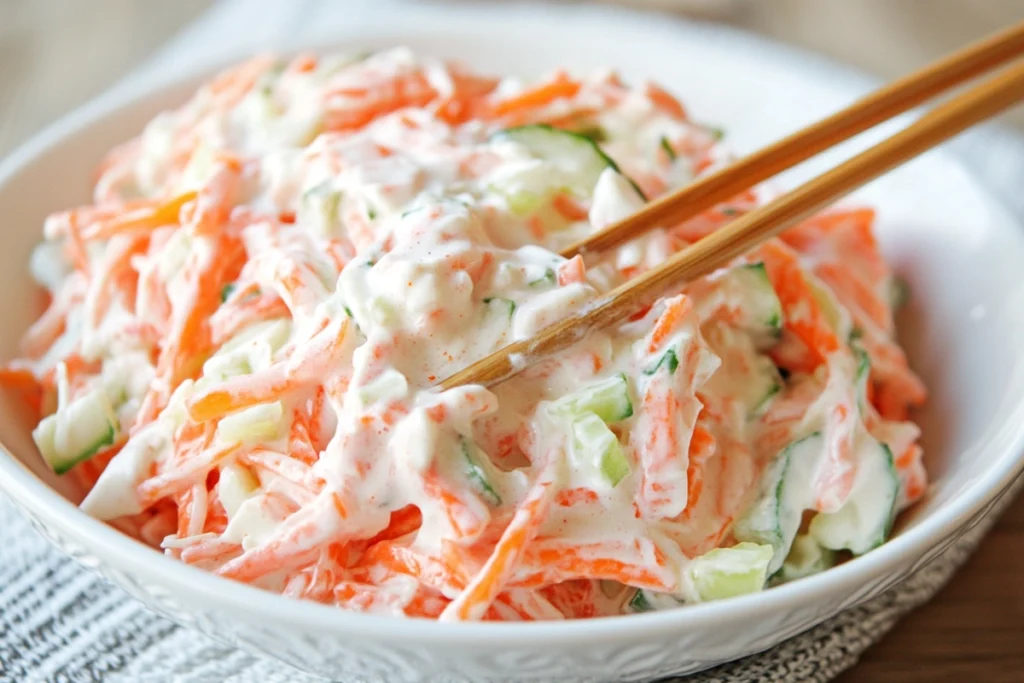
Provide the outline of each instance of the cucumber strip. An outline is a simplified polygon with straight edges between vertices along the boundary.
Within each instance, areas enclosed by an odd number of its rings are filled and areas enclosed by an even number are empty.
[[[487,473],[475,455],[478,449],[467,437],[460,436],[460,447],[465,463],[465,473],[470,481],[485,500],[493,506],[500,506],[503,500],[491,484]]]
[[[798,534],[781,568],[771,579],[774,584],[787,582],[815,574],[829,568],[835,564],[836,558],[834,551],[823,548],[810,534]]]
[[[516,216],[525,217],[530,215],[536,212],[543,207],[547,199],[543,194],[526,190],[506,194],[506,199],[509,210]]]
[[[556,281],[555,271],[551,268],[547,268],[543,276],[527,283],[529,287],[541,287],[553,285]]]
[[[748,418],[755,418],[764,413],[774,396],[782,390],[785,382],[771,358],[759,352],[752,336],[723,322],[713,321],[703,326],[704,337],[716,355],[734,360],[724,364],[707,380],[706,387],[713,392],[718,391],[735,396],[744,407]]]
[[[852,322],[848,313],[839,303],[834,293],[823,283],[813,275],[807,275],[807,283],[814,297],[832,330],[842,339],[849,338],[853,330]]]
[[[601,143],[606,141],[608,136],[605,130],[596,124],[581,127],[567,132],[584,137],[595,143]]]
[[[254,443],[270,441],[280,436],[282,430],[283,406],[279,400],[275,402],[255,405],[232,414],[220,420],[217,426],[217,437],[222,441],[228,443]]]
[[[659,143],[661,149],[665,152],[667,156],[670,161],[676,161],[677,156],[666,137],[662,136]]]
[[[392,368],[388,368],[372,381],[359,389],[358,396],[363,406],[368,406],[380,400],[402,398],[408,393],[408,381],[402,373]]]
[[[759,349],[769,348],[779,340],[782,333],[783,313],[781,303],[771,283],[763,263],[758,262],[733,268],[723,276],[723,284],[727,296],[734,296],[744,304],[737,308],[740,312],[739,326],[753,335]]]
[[[221,467],[217,487],[217,492],[229,520],[235,516],[244,501],[253,495],[259,488],[259,481],[246,467],[232,463]]]
[[[762,545],[746,542],[742,542],[730,548],[716,548],[695,559],[687,566],[686,570],[700,601],[717,600],[760,591],[764,588],[770,563],[775,552],[771,545]]]
[[[308,208],[316,219],[313,224],[319,228],[322,233],[328,235],[332,235],[337,222],[343,196],[342,191],[333,189],[331,180],[326,180],[303,193],[302,197],[303,205]]]
[[[58,474],[64,474],[75,465],[92,457],[101,450],[115,443],[120,428],[110,401],[101,389],[96,389],[77,398],[59,409],[57,413],[44,418],[33,431],[33,437],[45,461]]]
[[[674,349],[668,349],[661,357],[656,364],[642,371],[646,375],[654,375],[663,365],[669,375],[674,374],[679,364],[677,355]]]
[[[640,613],[654,611],[655,607],[649,602],[645,595],[645,591],[639,588],[629,602],[628,605],[629,610],[634,613]]]
[[[771,359],[764,358],[771,366],[771,374],[760,375],[763,377],[769,377],[771,378],[762,385],[763,389],[755,398],[751,405],[748,406],[750,417],[758,417],[764,414],[774,397],[782,391],[784,382],[778,370],[770,360]]]
[[[483,303],[487,304],[491,310],[499,311],[505,314],[508,319],[511,319],[516,309],[516,303],[510,299],[498,297],[487,297],[483,299]]]
[[[638,589],[627,605],[629,610],[634,613],[640,613],[673,608],[684,604],[683,602],[669,594]]]
[[[603,152],[593,139],[581,134],[555,128],[546,124],[531,124],[499,131],[492,139],[508,139],[526,147],[534,156],[552,164],[559,170],[565,184],[564,188],[580,198],[590,198],[600,175],[606,168],[610,168],[627,179],[641,197],[646,200],[638,185],[621,171],[616,162]]]
[[[869,436],[865,436],[860,446],[858,469],[850,496],[840,509],[833,513],[818,513],[810,523],[809,533],[823,547],[833,550],[849,550],[856,555],[862,554],[882,544],[889,537],[895,517],[900,486],[900,479],[895,467],[892,453],[888,446],[881,443]]]
[[[784,382],[777,368],[772,360],[766,356],[758,354],[751,357],[752,372],[747,376],[748,380],[738,387],[740,398],[747,410],[748,416],[757,417],[763,414],[773,398],[782,390]]]
[[[388,327],[397,324],[399,317],[398,312],[393,304],[385,298],[377,296],[370,299],[367,305],[367,311],[372,321],[383,327]]]
[[[903,279],[897,276],[893,276],[890,282],[889,289],[890,306],[894,312],[903,307],[909,300],[911,293],[909,284]]]
[[[573,420],[572,427],[574,438],[574,454],[584,463],[599,470],[605,480],[614,488],[630,471],[630,465],[623,452],[617,437],[599,416],[588,412]]]
[[[857,362],[855,377],[856,394],[859,408],[862,414],[867,414],[867,393],[871,367],[870,359],[867,353],[856,341],[850,343],[850,347]]]
[[[589,412],[594,414],[607,424],[630,418],[633,414],[633,407],[630,399],[628,381],[625,375],[621,374],[605,379],[559,399],[553,403],[551,408],[552,414],[558,417],[578,418]]]
[[[823,448],[823,437],[819,431],[794,442],[782,450],[769,464],[762,476],[758,492],[753,502],[736,523],[734,533],[737,540],[773,546],[774,554],[768,568],[770,573],[776,572],[781,566],[801,524],[804,507],[803,501],[810,487],[816,461]]]

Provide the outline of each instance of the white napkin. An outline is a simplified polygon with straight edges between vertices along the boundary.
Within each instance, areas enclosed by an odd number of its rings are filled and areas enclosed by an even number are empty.
[[[6,500],[0,500],[0,545],[5,549],[0,568],[0,681],[176,681],[182,683],[312,683],[320,679],[301,674],[281,664],[220,644],[151,613],[123,592],[62,555],[39,536]],[[843,613],[769,651],[685,679],[687,683],[731,683],[750,682],[823,683],[854,664],[865,649],[884,635],[905,613],[932,597],[971,553],[998,513],[1015,497],[1019,484],[936,560],[902,584],[866,604]],[[222,0],[118,87],[126,87],[138,80],[159,81],[238,57],[253,50],[281,47],[298,42],[326,42],[337,28],[364,20],[372,13],[394,11],[399,4],[403,13],[436,10],[436,3],[389,0],[291,0]],[[960,137],[951,148],[1017,215],[1024,219],[1024,196],[1017,191],[1017,179],[1024,176],[1024,139],[995,127],[987,127]]]

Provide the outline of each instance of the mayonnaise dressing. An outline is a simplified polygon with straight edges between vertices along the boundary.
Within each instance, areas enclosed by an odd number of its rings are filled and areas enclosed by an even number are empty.
[[[651,85],[631,89],[607,70],[577,82],[557,72],[546,85],[568,93],[519,111],[541,96],[514,78],[498,83],[400,49],[363,57],[253,61],[204,88],[187,104],[152,121],[136,144],[118,154],[96,188],[105,205],[137,197],[160,201],[193,190],[198,198],[151,231],[125,271],[116,248],[139,234],[91,242],[85,257],[97,272],[119,274],[112,302],[113,282],[81,275],[68,260],[68,219],[47,221],[47,242],[32,254],[32,274],[70,310],[50,345],[29,364],[39,376],[61,367],[71,351],[100,364],[101,373],[62,384],[69,395],[101,387],[123,425],[115,453],[81,506],[93,516],[158,528],[171,500],[180,515],[162,546],[183,559],[268,588],[370,611],[451,616],[508,531],[534,513],[490,607],[502,618],[576,616],[563,583],[606,587],[587,609],[621,612],[633,588],[643,588],[668,604],[701,599],[686,568],[704,552],[734,544],[733,523],[752,505],[764,469],[790,442],[819,431],[831,449],[794,461],[792,505],[828,513],[886,502],[863,494],[882,470],[858,468],[877,438],[909,453],[918,434],[911,423],[883,419],[869,404],[848,340],[857,327],[881,368],[892,327],[849,308],[849,297],[832,291],[828,265],[839,251],[823,242],[803,252],[801,265],[814,299],[778,301],[766,270],[729,278],[755,256],[672,293],[623,324],[598,331],[496,386],[434,390],[436,382],[505,346],[586,309],[628,278],[663,263],[701,228],[720,225],[731,206],[682,227],[660,226],[609,252],[567,261],[559,250],[640,210],[646,202],[729,158],[714,130],[695,124]],[[782,318],[811,319],[819,310],[842,347],[813,373],[789,369],[806,360],[807,348]],[[391,546],[416,558],[419,574],[367,559]],[[226,201],[212,231],[201,231],[197,206],[216,207]],[[196,283],[219,269],[230,273],[213,294]],[[193,345],[181,368],[163,356],[176,344]],[[537,123],[530,142],[506,129]],[[865,260],[863,277],[889,277]],[[198,306],[209,309],[195,325],[188,317]],[[158,482],[171,493],[147,499]],[[835,484],[836,468],[853,483]],[[837,405],[851,414],[837,423]]]

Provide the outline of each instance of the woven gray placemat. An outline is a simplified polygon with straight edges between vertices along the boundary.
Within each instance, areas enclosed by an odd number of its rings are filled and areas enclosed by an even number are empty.
[[[153,614],[112,584],[77,565],[43,540],[5,499],[0,499],[0,681],[115,682],[175,681],[181,683],[311,683],[322,680],[214,641]],[[861,654],[892,628],[903,615],[931,598],[966,560],[995,519],[1024,485],[1021,481],[929,565],[889,591],[767,651],[685,679],[685,683],[824,683],[854,664]],[[260,4],[261,26],[247,25],[246,41],[273,44],[276,36],[297,31],[299,12],[308,21],[321,21],[329,5],[323,2],[262,3],[257,0],[226,0],[132,78],[152,78],[195,66],[202,60],[189,47],[200,38],[220,51],[206,54],[203,59],[218,59],[238,48],[237,31],[230,41],[226,30],[242,12],[254,17],[252,4]],[[1024,199],[1014,181],[1024,175],[1024,139],[990,126],[961,137],[950,146],[959,157],[1017,215],[1024,219]]]

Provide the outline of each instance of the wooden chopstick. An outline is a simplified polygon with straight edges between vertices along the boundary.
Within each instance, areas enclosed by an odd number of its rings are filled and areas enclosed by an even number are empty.
[[[618,287],[591,304],[587,309],[543,329],[534,338],[514,342],[442,381],[439,386],[444,389],[471,383],[490,385],[511,377],[544,357],[570,346],[592,330],[617,323],[673,286],[715,270],[791,225],[858,187],[953,136],[1019,102],[1024,96],[1024,62],[1020,62],[933,109],[907,128],[765,206],[750,212],[677,253],[663,264]]]
[[[1016,25],[964,48],[914,73],[897,80],[857,101],[850,106],[812,125],[769,145],[721,170],[698,179],[681,191],[663,197],[646,205],[642,210],[564,249],[560,255],[570,258],[579,253],[586,254],[605,250],[628,241],[656,225],[675,225],[735,196],[741,192],[827,149],[979,75],[1024,53],[1024,21]]]

